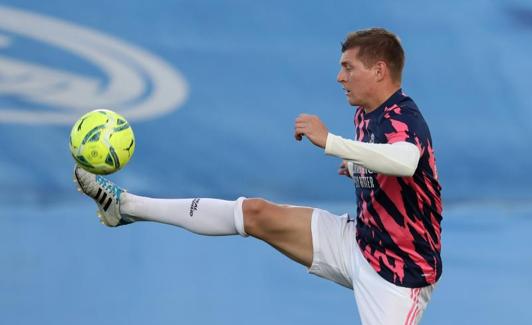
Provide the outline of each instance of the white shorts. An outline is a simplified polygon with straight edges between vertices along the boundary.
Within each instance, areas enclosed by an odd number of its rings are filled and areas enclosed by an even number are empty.
[[[313,262],[309,269],[310,273],[335,282],[343,286],[353,289],[362,324],[369,325],[380,324],[387,325],[396,324],[409,325],[418,323],[429,301],[434,285],[421,288],[409,288],[398,286],[382,278],[370,265],[362,254],[355,239],[356,221],[347,215],[338,216],[319,209],[314,209],[312,217]]]

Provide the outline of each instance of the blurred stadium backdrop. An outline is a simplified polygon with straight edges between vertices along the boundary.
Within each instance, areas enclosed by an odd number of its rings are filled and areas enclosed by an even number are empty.
[[[351,138],[353,113],[336,81],[341,42],[348,31],[380,25],[399,34],[407,54],[403,89],[417,101],[431,127],[444,196],[443,244],[444,272],[424,317],[423,324],[532,324],[530,303],[532,256],[532,199],[531,146],[532,2],[523,0],[430,2],[422,1],[244,1],[228,0],[168,1],[62,1],[8,0],[0,3],[0,324],[355,324],[359,322],[352,292],[314,277],[263,243],[251,239],[199,237],[167,225],[141,223],[113,230],[98,224],[93,203],[75,191],[71,178],[73,163],[68,150],[69,127],[82,113],[97,108],[112,108],[126,116],[136,132],[137,151],[127,168],[110,177],[133,193],[162,197],[217,197],[260,196],[281,202],[317,206],[338,213],[354,213],[353,187],[347,179],[336,176],[338,162],[310,145],[293,141],[293,121],[300,111],[320,115],[332,132]]]

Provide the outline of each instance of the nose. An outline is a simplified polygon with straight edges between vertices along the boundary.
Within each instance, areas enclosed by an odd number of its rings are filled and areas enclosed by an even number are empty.
[[[337,76],[337,81],[338,83],[342,83],[346,81],[345,74],[342,68],[338,73]]]

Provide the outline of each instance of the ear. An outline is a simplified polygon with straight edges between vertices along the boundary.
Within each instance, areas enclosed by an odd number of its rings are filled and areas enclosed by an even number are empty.
[[[383,61],[377,61],[374,65],[374,74],[377,82],[378,81],[379,82],[383,80],[388,74],[388,69],[387,64]]]

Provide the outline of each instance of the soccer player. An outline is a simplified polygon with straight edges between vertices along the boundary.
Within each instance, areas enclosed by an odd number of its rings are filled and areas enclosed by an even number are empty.
[[[330,132],[317,116],[302,114],[295,119],[295,138],[301,141],[303,136],[326,153],[342,159],[339,174],[351,177],[356,189],[357,205],[356,219],[348,215],[338,216],[317,208],[280,205],[258,198],[240,198],[230,201],[207,198],[177,199],[158,199],[139,196],[127,192],[103,177],[95,175],[77,167],[74,174],[80,190],[95,200],[98,206],[100,219],[105,225],[113,227],[139,221],[153,221],[178,226],[201,235],[232,235],[251,236],[268,243],[293,260],[307,267],[311,273],[353,289],[360,315],[363,324],[418,324],[442,271],[440,231],[442,204],[431,136],[425,121],[413,100],[401,90],[401,76],[404,63],[404,53],[399,39],[392,33],[380,27],[349,33],[343,44],[337,81],[342,85],[349,104],[355,107],[355,140],[345,139]]]

